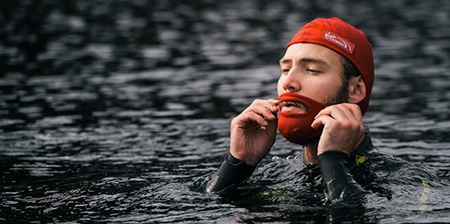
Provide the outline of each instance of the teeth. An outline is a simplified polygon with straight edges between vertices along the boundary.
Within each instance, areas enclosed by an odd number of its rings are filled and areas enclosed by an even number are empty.
[[[291,101],[284,101],[280,103],[280,104],[281,109],[283,107],[297,107],[302,109],[306,111],[307,109],[307,107],[302,103]]]
[[[279,104],[282,106],[290,106],[301,107],[305,106],[301,103],[299,103],[292,101],[284,101]]]

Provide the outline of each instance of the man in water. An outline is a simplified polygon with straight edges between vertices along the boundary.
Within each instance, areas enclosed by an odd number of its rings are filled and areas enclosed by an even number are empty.
[[[220,193],[236,187],[245,182],[251,175],[260,161],[267,156],[275,140],[277,129],[289,141],[300,144],[304,147],[303,161],[305,166],[320,167],[320,174],[325,185],[329,201],[356,194],[363,195],[366,190],[362,187],[361,178],[354,175],[362,172],[364,162],[368,157],[363,154],[373,149],[370,138],[365,131],[362,117],[368,108],[374,77],[374,70],[372,46],[362,31],[337,18],[318,18],[305,25],[292,39],[288,44],[284,55],[280,61],[281,73],[277,87],[279,99],[256,100],[231,122],[230,151],[207,187],[207,193]]]

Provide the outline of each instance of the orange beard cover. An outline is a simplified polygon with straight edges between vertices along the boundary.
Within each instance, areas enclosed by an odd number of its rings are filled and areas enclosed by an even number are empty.
[[[323,126],[317,129],[313,129],[311,125],[314,120],[314,118],[320,111],[326,107],[326,105],[306,97],[297,94],[291,93],[283,93],[279,98],[279,102],[288,101],[292,101],[304,104],[307,108],[307,112],[297,113],[292,113],[282,112],[280,109],[278,120],[278,129],[284,138],[294,143],[301,143],[312,138],[319,136],[322,132]]]

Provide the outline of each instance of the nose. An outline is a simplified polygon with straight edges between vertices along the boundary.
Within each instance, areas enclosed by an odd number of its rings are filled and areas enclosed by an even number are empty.
[[[300,90],[301,86],[300,87],[299,77],[296,77],[296,75],[292,69],[284,78],[282,81],[282,85],[285,92],[297,92]]]

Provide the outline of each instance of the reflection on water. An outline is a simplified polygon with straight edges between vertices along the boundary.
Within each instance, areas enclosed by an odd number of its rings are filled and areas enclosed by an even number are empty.
[[[450,198],[447,183],[450,177],[449,119],[450,79],[450,2],[442,0],[432,1],[379,1],[365,2],[346,0],[326,4],[321,1],[138,1],[56,1],[3,1],[0,10],[0,116],[1,221],[93,222],[97,221],[114,222],[289,222],[301,219],[319,223],[342,219],[370,222],[449,222]],[[270,155],[256,172],[255,177],[267,187],[282,190],[271,198],[228,201],[203,192],[205,184],[221,162],[227,150],[230,119],[257,98],[274,98],[278,74],[277,61],[290,37],[306,22],[317,16],[339,16],[366,31],[374,46],[377,76],[370,109],[365,118],[375,144],[380,150],[411,162],[417,162],[435,171],[441,181],[433,181],[428,185],[401,184],[391,187],[395,193],[391,201],[373,195],[363,208],[357,208],[345,219],[346,210],[321,205],[317,199],[284,200],[284,192],[296,192],[295,161],[299,148],[279,137]],[[281,176],[276,175],[281,168],[290,171]]]

